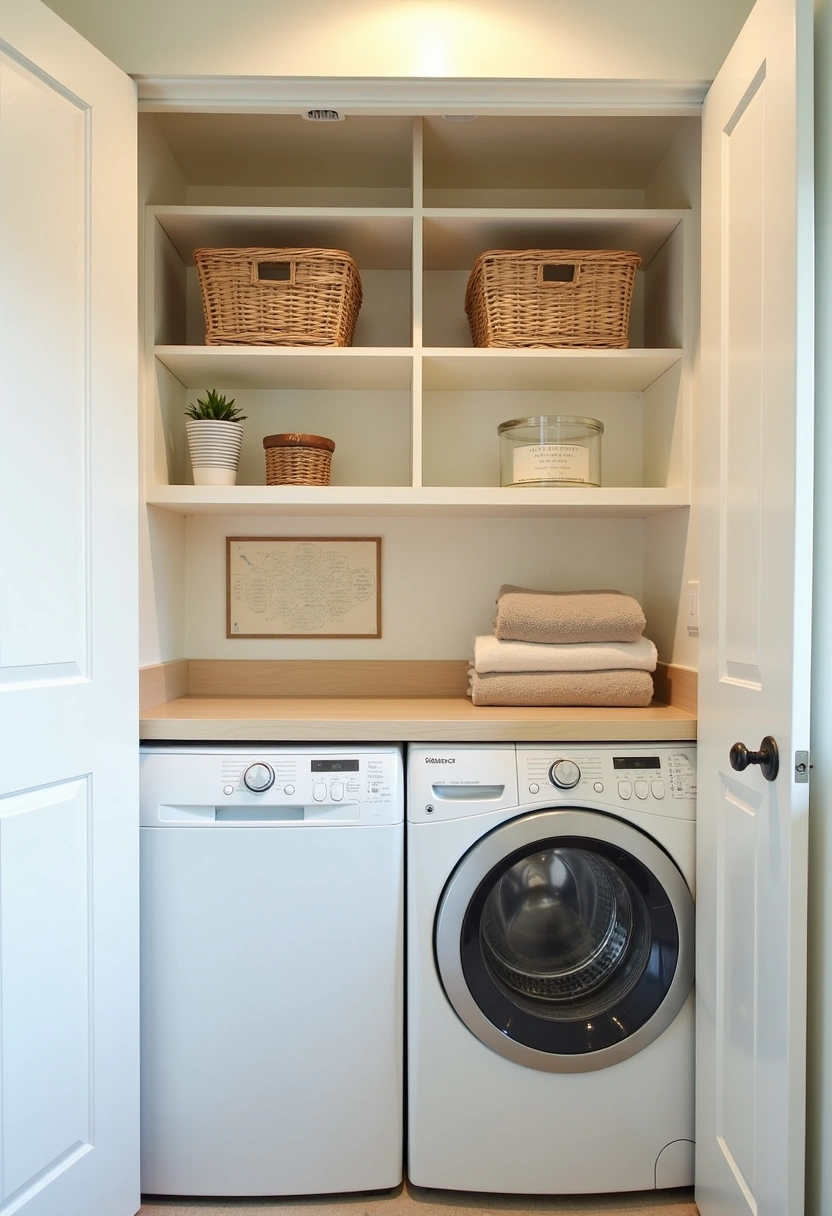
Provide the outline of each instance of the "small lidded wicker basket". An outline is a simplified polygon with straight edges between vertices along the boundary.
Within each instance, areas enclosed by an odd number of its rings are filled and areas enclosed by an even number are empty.
[[[265,453],[267,485],[307,485],[311,486],[330,485],[331,460],[335,447],[334,440],[318,435],[299,433],[282,433],[263,437],[263,444]]]
[[[613,250],[491,250],[479,255],[470,273],[465,303],[474,347],[596,347],[627,348],[629,340],[628,330],[632,293],[641,258],[637,253]]]
[[[206,326],[206,345],[242,344],[249,345],[300,345],[350,347],[363,297],[359,271],[351,255],[341,250],[309,248],[199,248],[194,254],[201,289]]]

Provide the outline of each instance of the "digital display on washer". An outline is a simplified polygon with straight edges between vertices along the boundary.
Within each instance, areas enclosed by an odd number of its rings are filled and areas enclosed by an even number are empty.
[[[640,756],[633,757],[613,757],[613,769],[661,769],[660,757]]]
[[[327,759],[323,760],[311,760],[311,772],[316,773],[332,773],[355,772],[359,771],[359,759]]]

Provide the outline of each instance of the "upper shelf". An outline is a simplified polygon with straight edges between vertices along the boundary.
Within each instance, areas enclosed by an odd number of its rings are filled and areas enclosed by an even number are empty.
[[[611,350],[575,349],[531,349],[523,350],[426,348],[423,352],[423,386],[427,391],[484,390],[512,392],[519,391],[603,391],[642,392],[682,359],[683,351],[677,348]]]
[[[188,389],[201,389],[212,383],[239,389],[326,389],[407,390],[412,386],[413,354],[411,348],[332,348],[160,345],[155,348],[156,358]]]
[[[644,518],[691,505],[685,491],[679,488],[591,487],[548,489],[535,488],[465,487],[332,486],[317,487],[242,485],[227,487],[179,485],[149,487],[147,503],[184,515],[209,514],[264,514],[338,516],[369,514],[424,516],[534,516]]]
[[[423,212],[425,270],[470,268],[480,253],[493,249],[620,249],[639,253],[646,267],[682,221],[685,212],[677,210],[600,209],[455,209],[430,209]]]
[[[639,253],[646,267],[682,220],[686,211],[631,208],[397,208],[230,206],[180,205],[148,208],[150,215],[159,223],[186,265],[192,265],[196,247],[317,247],[346,249],[362,269],[406,269],[412,265],[414,250],[414,221],[419,218],[423,227],[424,269],[429,270],[470,269],[479,253],[491,249],[560,248],[574,249],[591,248],[624,249]]]
[[[243,389],[409,389],[412,385],[414,352],[408,348],[363,349],[359,348],[219,347],[164,345],[155,347],[155,356],[187,389],[200,389],[211,383]],[[426,348],[422,352],[423,386],[426,391],[481,390],[505,391],[568,390],[642,391],[682,359],[681,349],[577,350],[523,350]]]
[[[353,82],[361,95],[345,97],[343,80],[335,90],[348,112],[345,122],[309,122],[300,115],[321,101],[313,95],[286,97],[287,80],[281,82],[282,103],[275,95],[274,81],[246,81],[252,100],[245,108],[213,106],[205,113],[199,83],[194,83],[194,109],[139,114],[140,129],[155,128],[188,188],[190,201],[215,202],[266,199],[286,198],[306,207],[323,200],[389,197],[411,201],[421,185],[424,202],[453,196],[470,199],[504,194],[508,185],[515,191],[560,199],[580,193],[584,205],[591,194],[643,197],[661,162],[687,130],[698,139],[702,91],[685,95],[686,114],[679,113],[679,93],[674,89],[674,114],[657,112],[653,103],[632,114],[616,88],[614,98],[596,82],[568,82],[564,90],[553,81],[509,82],[490,82],[486,106],[478,82],[468,82],[467,100],[447,109],[447,99],[438,105],[432,81],[421,81],[429,93],[402,113],[400,101],[391,113],[388,98],[370,103],[385,112],[368,112],[368,94],[379,82]],[[143,80],[146,99],[140,108],[153,109],[154,83]],[[479,111],[476,121],[459,121],[461,111]],[[582,114],[580,98],[588,92],[592,100]],[[623,90],[632,103],[632,81]],[[478,96],[473,106],[470,90]]]
[[[361,267],[367,269],[408,269],[412,262],[413,211],[409,209],[329,207],[310,208],[243,206],[181,206],[149,207],[148,212],[159,223],[186,265],[194,265],[194,249],[205,247],[308,247],[346,250]]]

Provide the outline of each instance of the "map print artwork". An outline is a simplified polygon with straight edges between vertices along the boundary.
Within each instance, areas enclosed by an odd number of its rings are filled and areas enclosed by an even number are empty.
[[[380,538],[303,538],[227,537],[227,637],[380,637]]]

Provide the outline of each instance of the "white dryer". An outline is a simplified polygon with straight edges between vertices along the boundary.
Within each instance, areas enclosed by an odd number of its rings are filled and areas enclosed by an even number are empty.
[[[695,748],[689,743],[552,745],[410,745],[407,764],[408,1175],[415,1184],[427,1187],[510,1193],[566,1194],[684,1186],[693,1182],[694,1086],[694,997]]]
[[[270,744],[147,744],[141,748],[141,1190],[166,1195],[300,1195],[385,1189],[401,1184],[403,1144],[403,749],[393,745],[335,747]]]

